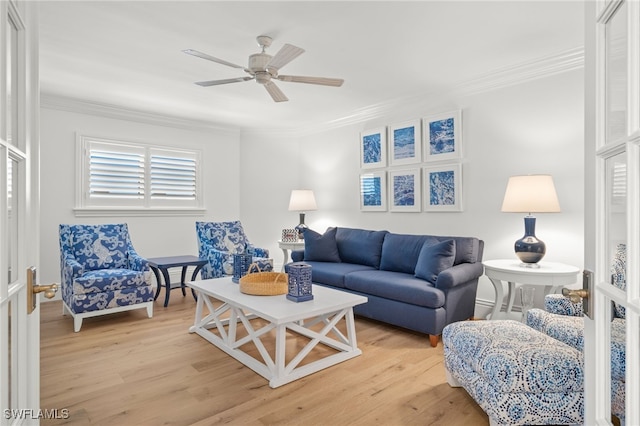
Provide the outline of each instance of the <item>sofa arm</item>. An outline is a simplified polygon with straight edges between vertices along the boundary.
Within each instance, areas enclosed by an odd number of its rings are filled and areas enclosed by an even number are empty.
[[[460,284],[479,278],[483,273],[484,268],[481,262],[474,263],[463,263],[456,265],[441,272],[438,276],[435,285],[436,288],[443,290],[448,289]]]

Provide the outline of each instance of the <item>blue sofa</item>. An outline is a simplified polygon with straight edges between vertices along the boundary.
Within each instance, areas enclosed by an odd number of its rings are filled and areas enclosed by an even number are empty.
[[[473,317],[474,313],[478,279],[483,274],[482,257],[484,242],[478,238],[423,235],[407,235],[388,232],[349,228],[329,228],[323,235],[309,229],[305,231],[305,249],[292,252],[292,260],[296,262],[303,261],[312,266],[313,283],[368,297],[368,303],[355,306],[353,311],[358,315],[423,333],[428,334],[432,346],[436,346],[443,329],[448,324]]]

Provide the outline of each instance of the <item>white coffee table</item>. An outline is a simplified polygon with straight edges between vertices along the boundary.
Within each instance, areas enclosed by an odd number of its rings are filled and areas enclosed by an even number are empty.
[[[298,303],[288,300],[285,295],[273,296],[254,296],[241,293],[238,284],[233,283],[230,276],[216,279],[193,281],[187,283],[198,295],[194,325],[188,331],[196,333],[268,380],[270,387],[274,388],[360,355],[362,351],[357,347],[353,310],[353,306],[367,302],[368,298],[316,285],[313,285],[314,300]],[[287,330],[307,337],[311,340],[293,356],[286,357]],[[338,351],[327,351],[328,355],[301,366],[300,364],[318,344],[325,345]],[[275,355],[265,348],[261,338],[275,329]],[[253,357],[242,350],[242,346],[251,342],[255,345],[262,360]],[[262,327],[255,329],[251,319],[260,318],[268,323]],[[238,322],[242,324],[248,333],[240,338],[236,335]],[[346,336],[336,327],[343,318],[346,322]],[[216,308],[211,300],[222,301],[222,305]],[[319,324],[325,324],[317,331],[311,328]],[[291,344],[289,350],[296,346]],[[206,305],[208,312],[203,309]]]

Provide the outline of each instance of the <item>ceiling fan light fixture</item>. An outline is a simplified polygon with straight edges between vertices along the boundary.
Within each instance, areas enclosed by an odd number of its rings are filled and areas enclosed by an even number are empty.
[[[249,76],[219,80],[200,81],[194,84],[205,87],[246,81],[254,79],[264,87],[275,102],[283,102],[289,100],[273,81],[275,79],[287,82],[302,83],[337,87],[341,86],[344,80],[333,78],[279,75],[279,70],[284,66],[303,53],[304,49],[285,43],[274,56],[267,54],[264,50],[272,44],[272,38],[262,35],[257,37],[258,44],[262,48],[261,52],[250,55],[248,59],[248,68],[232,63],[192,49],[184,49],[184,53],[224,65],[244,70]]]
[[[253,72],[265,71],[267,64],[272,60],[272,56],[265,53],[257,53],[249,56],[248,68]]]
[[[261,84],[265,84],[271,80],[271,75],[267,72],[256,72],[255,76],[257,83]]]

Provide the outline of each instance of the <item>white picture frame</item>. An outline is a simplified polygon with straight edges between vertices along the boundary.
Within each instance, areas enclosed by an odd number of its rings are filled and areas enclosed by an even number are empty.
[[[448,164],[428,166],[423,167],[422,173],[424,197],[423,196],[424,204],[423,208],[425,212],[458,212],[463,210],[462,201],[463,192],[462,181],[462,163],[456,163],[454,164]]]
[[[363,169],[369,169],[386,167],[387,163],[387,135],[385,126],[380,128],[365,131],[360,133],[360,167]]]
[[[462,114],[461,110],[452,111],[428,116],[422,119],[423,125],[424,162],[441,161],[447,161],[462,158]]]
[[[388,134],[389,148],[389,162],[391,166],[403,165],[419,163],[422,161],[422,141],[420,120],[416,119],[389,126]]]
[[[389,203],[391,212],[421,212],[421,178],[420,167],[415,169],[399,170],[393,170],[389,171]]]
[[[360,174],[359,180],[360,190],[360,211],[387,211],[387,194],[386,171],[372,171]]]

